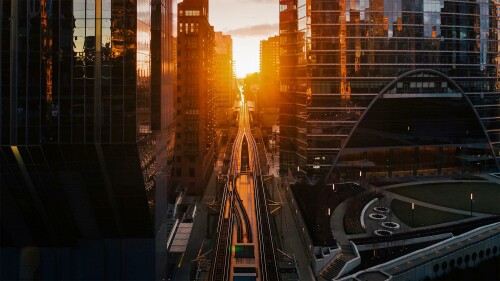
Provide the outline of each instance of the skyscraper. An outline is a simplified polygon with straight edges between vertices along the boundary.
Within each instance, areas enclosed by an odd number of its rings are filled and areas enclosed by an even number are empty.
[[[48,0],[34,1],[15,1],[7,0],[0,3],[1,24],[0,69],[0,106],[1,212],[1,279],[33,278],[50,279],[155,279],[155,249],[154,214],[156,186],[158,141],[152,130],[161,130],[164,126],[165,114],[152,107],[152,98],[161,103],[165,96],[151,96],[152,55],[151,50],[151,4],[149,0],[126,1],[97,0],[93,1]],[[168,77],[174,76],[171,68],[161,73]],[[164,46],[167,52],[172,52],[171,42]],[[171,13],[164,23],[172,20]],[[167,38],[172,32],[166,28]]]
[[[383,177],[429,175],[497,170],[500,144],[499,109],[498,96],[499,92],[498,9],[493,1],[482,0],[474,2],[443,1],[439,2],[419,1],[330,1],[280,0],[281,69],[281,106],[280,110],[281,156],[280,170],[306,172],[308,176],[333,175],[340,178],[365,177]]]
[[[279,59],[280,57],[279,36],[274,36],[264,40],[260,40],[260,86],[257,104],[260,107],[278,107],[279,105],[278,101],[279,89]]]
[[[214,127],[215,105],[214,88],[214,30],[208,21],[208,0],[186,0],[178,4],[177,74],[176,111],[176,131],[175,166],[174,177],[175,181],[192,194],[201,194],[210,176],[214,163],[215,146],[216,138]]]
[[[227,116],[228,110],[232,107],[235,100],[235,92],[233,89],[234,81],[233,64],[232,53],[233,55],[232,46],[232,39],[230,35],[226,35],[221,32],[215,32],[215,59],[214,61],[215,75],[214,79],[215,83],[214,91],[215,95],[216,110],[218,122],[222,122]]]

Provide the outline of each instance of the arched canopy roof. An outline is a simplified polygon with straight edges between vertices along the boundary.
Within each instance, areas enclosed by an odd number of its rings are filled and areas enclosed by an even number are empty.
[[[438,142],[471,142],[483,140],[489,150],[495,155],[489,138],[476,110],[463,90],[451,79],[442,73],[431,69],[419,69],[409,71],[396,78],[380,91],[378,95],[374,98],[363,113],[354,127],[349,134],[325,178],[328,179],[336,166],[343,152],[348,148],[378,146],[386,141],[388,146],[423,145],[441,144]],[[418,135],[418,130],[422,131],[421,135],[427,136],[427,139],[418,137],[411,140],[400,137],[403,129]],[[382,135],[378,132],[368,137],[373,126],[373,130],[383,131]],[[437,128],[429,134],[429,128]],[[392,124],[382,124],[384,120]],[[443,122],[439,123],[432,120],[438,120]],[[374,117],[381,119],[373,121]],[[394,113],[395,108],[400,111]],[[425,111],[426,107],[429,111]]]

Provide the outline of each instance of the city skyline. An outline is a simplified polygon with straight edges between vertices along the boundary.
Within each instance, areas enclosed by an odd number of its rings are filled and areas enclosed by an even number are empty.
[[[0,0],[0,280],[135,280],[222,281],[489,280],[500,277],[500,42],[500,4],[495,0],[5,0]]]

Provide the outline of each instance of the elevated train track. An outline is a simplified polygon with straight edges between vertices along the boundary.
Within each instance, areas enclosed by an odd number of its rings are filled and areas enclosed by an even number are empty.
[[[248,111],[247,105],[243,105],[238,119],[239,129],[232,148],[232,153],[227,176],[228,180],[224,186],[221,210],[218,220],[216,244],[209,279],[213,281],[233,280],[237,275],[241,277],[241,267],[243,263],[246,267],[255,269],[255,280],[280,280],[278,271],[275,245],[273,238],[267,203],[267,197],[263,181],[257,144],[251,133]],[[233,250],[239,244],[252,245],[256,255],[243,261],[237,262]]]

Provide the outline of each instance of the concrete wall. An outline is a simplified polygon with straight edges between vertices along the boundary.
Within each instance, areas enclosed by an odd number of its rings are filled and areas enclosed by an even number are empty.
[[[452,233],[442,233],[444,234],[431,235],[429,236],[413,238],[409,239],[392,241],[373,244],[369,244],[357,245],[358,250],[360,251],[364,251],[368,250],[385,248],[399,246],[414,244],[428,242],[437,240],[441,240],[449,238],[453,236]]]
[[[477,244],[471,245],[453,253],[428,262],[411,270],[395,276],[393,276],[393,280],[425,280],[426,278],[433,279],[443,275],[449,273],[453,267],[464,269],[468,267],[475,267],[480,263],[496,256],[500,256],[500,233],[494,237],[484,240]],[[496,245],[497,250],[495,255],[493,249]],[[469,258],[469,263],[465,262],[467,255]],[[490,254],[487,257],[486,253],[489,249]],[[457,264],[461,258],[461,265]],[[480,257],[481,253],[483,253],[481,259]],[[475,255],[476,259],[472,259]]]
[[[355,255],[356,257],[355,258],[350,260],[347,262],[339,273],[337,277],[342,276],[342,275],[347,273],[355,268],[359,265],[361,264],[361,260],[358,249],[357,248],[355,244],[352,241],[350,242],[354,250]]]
[[[464,269],[468,267],[476,267],[479,263],[500,255],[500,222],[478,228],[463,234],[448,239],[420,250],[416,251],[390,261],[356,273],[345,277],[339,280],[357,280],[356,277],[369,272],[376,271],[381,271],[391,275],[391,280],[431,280],[447,273],[453,268],[459,268]],[[429,258],[429,256],[434,256],[442,252],[442,255],[435,258]],[[453,252],[450,247],[457,248]]]

